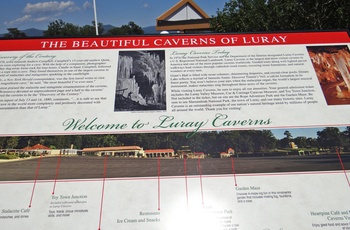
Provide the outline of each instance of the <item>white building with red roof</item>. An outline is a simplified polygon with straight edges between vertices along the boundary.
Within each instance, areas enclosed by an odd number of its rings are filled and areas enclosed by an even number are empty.
[[[193,153],[194,157],[195,158],[205,158],[205,153],[203,152],[195,152]]]
[[[226,151],[228,152],[221,152],[220,154],[220,158],[228,158],[234,156],[234,152],[235,153],[233,149],[231,148],[230,148]]]
[[[31,155],[36,155],[47,154],[51,154],[51,151],[52,149],[48,147],[41,144],[37,144],[33,146],[29,146],[22,149],[24,151],[22,152],[29,153]]]
[[[145,157],[149,158],[158,157],[169,158],[173,158],[175,153],[176,152],[172,149],[155,149],[151,150],[147,150],[143,151],[145,152]]]
[[[130,158],[144,157],[145,155],[144,149],[138,146],[118,146],[116,147],[101,147],[85,148],[82,150],[82,154],[85,155],[93,155],[102,156],[106,155],[118,157],[132,157]]]

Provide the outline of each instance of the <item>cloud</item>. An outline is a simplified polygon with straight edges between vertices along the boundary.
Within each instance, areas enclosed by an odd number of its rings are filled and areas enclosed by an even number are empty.
[[[32,16],[30,15],[24,15],[23,17],[13,20],[9,22],[5,22],[4,24],[6,25],[10,25],[19,24],[25,22],[30,21],[32,20]]]
[[[7,26],[12,26],[22,24],[29,22],[44,22],[52,20],[54,20],[54,18],[49,16],[37,17],[35,18],[31,15],[26,15],[22,17],[8,22],[3,23]]]
[[[68,0],[70,1],[60,1],[62,2],[55,1],[51,1],[35,3],[36,4],[27,3],[23,11],[25,15],[9,22],[5,22],[5,25],[10,25],[8,26],[23,24],[23,23],[32,22],[43,22],[53,20],[60,15],[80,10],[80,8],[76,6],[75,2]],[[87,5],[86,1],[83,6]]]
[[[91,3],[87,1],[85,3],[84,1],[83,8],[84,10],[85,8],[85,10],[93,7]]]
[[[148,3],[144,3],[142,8],[149,8],[150,7]]]
[[[48,21],[52,19],[51,17],[45,16],[46,17],[35,18],[31,21],[40,22],[44,22]]]
[[[54,1],[50,1],[48,2],[41,2],[33,4],[29,3],[27,3],[27,4],[23,11],[26,14],[44,14],[56,12],[65,12],[63,11],[72,12],[80,9],[77,7],[73,1],[69,1],[65,2],[61,1],[61,2]]]

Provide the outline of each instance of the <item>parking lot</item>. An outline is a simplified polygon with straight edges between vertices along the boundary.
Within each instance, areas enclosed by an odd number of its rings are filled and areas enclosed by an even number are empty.
[[[82,156],[66,157],[48,157],[36,158],[0,163],[0,181],[35,180],[33,179],[44,180],[67,179],[76,179],[103,178],[105,175],[107,178],[126,177],[149,177],[158,176],[158,172],[162,176],[206,175],[227,174],[233,174],[233,165],[235,174],[258,173],[293,172],[308,171],[318,171],[343,170],[337,155],[331,153],[330,155],[308,156],[268,157],[252,157],[228,158],[186,159],[161,159],[158,163],[158,159],[132,158],[100,157]],[[350,171],[350,155],[341,155],[344,168]]]

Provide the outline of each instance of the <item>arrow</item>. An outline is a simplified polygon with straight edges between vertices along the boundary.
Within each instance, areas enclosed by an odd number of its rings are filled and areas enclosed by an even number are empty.
[[[39,160],[38,158],[38,162],[36,172],[35,178],[32,190],[32,192],[30,200],[29,208],[31,208],[32,204],[32,202],[35,190],[37,180],[39,172],[41,160],[42,159],[42,155],[41,153]]]
[[[100,210],[99,225],[98,230],[101,230],[102,216],[103,207],[104,195],[105,184],[107,167],[107,160],[108,156],[109,155],[105,154],[104,164],[104,168],[103,181],[102,190],[101,201]]]
[[[160,210],[160,157],[158,154],[158,210]]]
[[[237,186],[236,175],[234,164],[234,160],[232,156],[231,158],[231,163],[232,171],[234,178],[235,186]]]
[[[339,152],[337,148],[336,147],[336,152],[341,165],[343,171],[348,184],[350,187],[350,182],[345,169],[342,159]]]
[[[55,177],[53,190],[52,193],[53,195],[55,192],[56,184],[58,176],[58,174],[60,166],[61,154],[59,154],[58,161],[56,169],[56,173]]]
[[[202,178],[202,171],[200,163],[200,157],[198,157],[198,163],[197,161],[198,165],[198,169],[200,177],[200,183],[201,191],[202,203],[204,206],[204,198],[203,193]]]

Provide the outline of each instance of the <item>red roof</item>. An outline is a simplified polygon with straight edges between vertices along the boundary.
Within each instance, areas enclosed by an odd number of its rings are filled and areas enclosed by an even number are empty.
[[[22,149],[26,151],[27,150],[50,150],[52,149],[48,147],[40,144],[36,144],[36,145],[29,147],[29,146]]]
[[[174,152],[174,150],[172,149],[157,149],[153,150],[145,150],[145,153],[161,153],[170,152]]]
[[[85,152],[89,152],[106,151],[120,151],[127,150],[132,151],[141,150],[142,148],[138,146],[120,146],[116,147],[99,147],[89,148],[85,148],[81,151]]]

